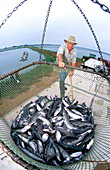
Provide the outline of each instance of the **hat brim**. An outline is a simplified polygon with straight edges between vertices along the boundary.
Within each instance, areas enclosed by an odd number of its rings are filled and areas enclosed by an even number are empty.
[[[75,45],[79,43],[73,41],[64,39],[65,44],[67,42],[71,42],[75,44]]]

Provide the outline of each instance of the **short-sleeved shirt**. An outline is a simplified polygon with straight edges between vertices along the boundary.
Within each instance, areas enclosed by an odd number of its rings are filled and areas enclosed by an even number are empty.
[[[58,60],[58,54],[61,53],[63,57],[63,62],[67,65],[71,65],[71,63],[76,63],[76,58],[77,52],[75,48],[73,48],[73,49],[70,54],[69,52],[66,45],[61,45],[58,50],[56,60],[57,65],[59,61]],[[66,68],[67,69],[57,67],[56,69],[58,69],[55,71],[60,72],[65,72],[70,71]]]

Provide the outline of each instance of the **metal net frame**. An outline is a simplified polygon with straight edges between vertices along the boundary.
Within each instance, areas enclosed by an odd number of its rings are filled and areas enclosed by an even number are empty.
[[[99,73],[95,73],[92,71],[74,67],[75,71],[74,70],[74,75],[72,78],[74,98],[81,103],[85,102],[87,106],[91,108],[93,111],[95,123],[97,124],[95,131],[95,141],[92,147],[87,156],[84,157],[84,159],[76,163],[65,166],[59,167],[51,166],[40,163],[30,158],[21,151],[15,144],[10,135],[10,130],[12,122],[15,118],[21,109],[28,103],[35,100],[41,96],[46,95],[54,97],[56,95],[60,98],[59,87],[59,78],[57,73],[53,72],[53,67],[58,65],[53,63],[43,62],[36,62],[29,65],[19,69],[7,75],[2,76],[0,79],[1,98],[1,102],[4,102],[0,106],[0,110],[5,115],[0,118],[0,139],[5,145],[9,149],[7,153],[13,152],[17,157],[16,161],[22,160],[20,165],[29,167],[30,165],[42,169],[79,169],[83,170],[90,169],[110,169],[110,132],[109,134],[110,128],[110,80],[105,77]],[[65,95],[71,99],[71,90],[69,77],[67,77],[65,82],[67,89]],[[53,77],[53,75],[55,76],[44,89],[43,78],[46,82],[49,77]],[[18,79],[13,80],[9,78],[19,72],[19,84],[16,80]],[[16,103],[16,107],[12,108],[6,111],[10,105],[14,106],[14,99]],[[42,90],[36,91],[40,82],[42,85]],[[31,95],[29,99],[23,98],[23,96],[28,96],[28,91]],[[18,100],[20,95],[22,96],[22,101]],[[32,93],[32,87],[34,92]]]
[[[38,168],[39,169],[66,169],[79,170],[79,169],[83,170],[96,169],[94,170],[101,169],[110,169],[110,132],[109,134],[110,126],[110,80],[104,75],[99,74],[91,71],[83,70],[76,68],[74,75],[72,79],[73,85],[74,98],[81,102],[85,102],[89,108],[90,107],[93,110],[95,121],[97,125],[95,131],[95,141],[92,147],[87,156],[82,160],[76,163],[65,166],[59,167],[51,166],[40,163],[30,158],[21,151],[15,144],[10,135],[10,130],[12,121],[14,120],[16,116],[19,112],[29,101],[29,100],[33,100],[38,97],[42,95],[55,95],[59,96],[59,90],[55,90],[59,88],[59,80],[57,75],[48,85],[48,88],[44,89],[44,85],[42,82],[41,78],[45,78],[45,75],[51,76],[53,67],[54,64],[50,63],[42,62],[35,62],[25,67],[21,68],[1,77],[0,78],[0,108],[2,116],[0,119],[0,138],[1,142],[0,144],[4,150],[8,152],[6,153],[11,156],[13,160],[25,167],[25,168],[30,169]],[[102,53],[96,36],[88,20],[83,12],[76,2],[72,0],[85,19],[96,41],[101,57],[102,59]],[[53,0],[51,0],[49,6],[44,28],[42,39],[41,50],[42,52],[44,38],[50,9]],[[2,23],[0,27],[2,26],[13,13],[15,11],[27,0],[24,0],[12,11]],[[67,88],[66,95],[71,98],[70,82],[67,76],[66,83]],[[39,85],[40,80],[42,85],[42,90],[35,90]],[[20,100],[19,99],[20,93],[25,97]],[[32,89],[34,89],[34,93],[33,94]],[[41,53],[40,56],[41,59]]]
[[[43,76],[44,78],[45,76],[49,77],[52,71],[52,67],[51,66],[49,67],[46,65],[43,66],[39,64],[39,62],[38,61],[36,65],[33,63],[21,68],[11,72],[6,75],[2,76],[1,75],[0,82],[0,98],[1,106],[0,104],[1,110],[1,116],[3,113],[3,115],[9,112],[15,108],[16,107],[20,105],[29,98],[33,96],[39,92],[39,85]],[[31,88],[32,84],[35,84],[35,93],[33,88]],[[22,94],[22,96],[19,101],[19,95]],[[44,90],[43,89],[44,88],[42,85],[42,89],[41,86],[40,89]],[[29,89],[31,89],[31,92],[29,92]],[[44,69],[45,71],[42,70]]]

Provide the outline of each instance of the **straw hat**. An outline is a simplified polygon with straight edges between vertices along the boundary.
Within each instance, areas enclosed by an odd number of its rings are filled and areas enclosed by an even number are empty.
[[[76,46],[77,42],[75,42],[75,37],[74,36],[70,36],[69,35],[68,40],[64,39],[65,44],[67,41],[74,43]]]

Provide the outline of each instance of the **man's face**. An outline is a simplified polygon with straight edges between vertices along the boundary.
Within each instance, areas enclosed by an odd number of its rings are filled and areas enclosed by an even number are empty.
[[[72,50],[75,44],[71,42],[67,41],[66,44],[67,44],[67,48],[68,50]]]

